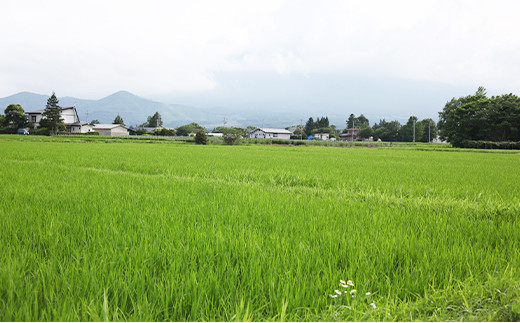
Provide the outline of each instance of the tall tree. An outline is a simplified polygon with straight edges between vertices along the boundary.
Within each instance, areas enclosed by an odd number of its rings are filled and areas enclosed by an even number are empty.
[[[5,126],[11,129],[13,133],[19,128],[25,127],[27,123],[28,117],[24,112],[24,110],[21,105],[17,104],[11,104],[7,106],[4,112],[5,114],[3,122]]]
[[[490,104],[492,100],[486,97],[486,93],[485,88],[479,87],[475,94],[456,99],[454,98],[445,105],[443,111],[439,112],[439,120],[438,125],[441,139],[446,140],[456,146],[461,146],[465,140],[492,140],[489,137],[489,131],[492,126],[493,120],[490,119],[488,113]]]
[[[153,116],[148,116],[146,124],[146,127],[161,127],[163,124],[163,122],[160,114],[158,113],[160,112],[156,112]]]
[[[48,129],[51,135],[55,135],[59,130],[64,128],[63,119],[61,116],[62,108],[58,105],[59,101],[56,96],[54,91],[51,96],[48,100],[45,110],[42,115],[42,120],[40,121],[40,125]]]
[[[114,124],[119,124],[124,126],[125,125],[123,120],[121,116],[118,114],[115,118],[113,122],[111,123]]]
[[[304,130],[307,135],[309,135],[311,134],[313,129],[316,128],[316,127],[315,123],[312,117],[310,117],[306,123]]]
[[[423,130],[422,129],[422,134],[418,139],[417,141],[424,142],[430,142],[435,138],[437,137],[438,132],[437,127],[435,121],[429,118],[428,119],[424,119],[420,121],[420,124]]]
[[[369,121],[362,113],[359,117],[355,117],[355,115],[354,114],[350,114],[349,118],[346,121],[346,129],[354,127],[357,128],[361,128],[365,125],[367,126],[369,125]]]

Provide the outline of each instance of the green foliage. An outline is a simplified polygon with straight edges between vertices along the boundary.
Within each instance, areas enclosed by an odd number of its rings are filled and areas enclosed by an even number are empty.
[[[143,128],[140,128],[136,130],[136,135],[143,135],[148,134],[148,131],[147,130]]]
[[[31,129],[30,131],[30,135],[47,136],[51,135],[51,131],[48,128],[41,126],[36,129]],[[42,121],[44,120],[43,118]]]
[[[196,133],[199,130],[204,130],[204,128],[198,124],[196,123],[192,123],[185,125],[181,126],[176,129],[178,137],[179,136],[188,136],[192,133]]]
[[[460,145],[460,147],[465,148],[488,149],[520,149],[520,141],[514,142],[508,142],[486,141],[480,141],[464,140]]]
[[[195,137],[195,143],[197,144],[206,145],[208,141],[208,137],[205,130],[200,129],[200,130],[197,131]]]
[[[233,145],[238,143],[243,136],[244,136],[245,132],[243,128],[222,128],[223,138],[224,142],[228,145]]]
[[[114,124],[119,124],[124,126],[125,125],[123,120],[121,116],[118,114],[115,118],[113,122],[111,123]]]
[[[328,117],[325,117],[317,118],[315,122],[312,117],[310,117],[307,122],[304,129],[305,134],[308,135],[315,133],[319,133],[321,132],[326,133],[330,133],[331,131]],[[319,131],[322,130],[324,131]]]
[[[373,130],[368,124],[364,124],[360,129],[358,133],[358,137],[363,139],[367,139],[374,135],[374,131]]]
[[[512,94],[508,94],[490,98],[486,97],[485,89],[480,86],[475,94],[456,99],[454,98],[446,104],[442,112],[439,112],[439,121],[438,126],[441,138],[448,141],[454,146],[461,147],[463,142],[468,140],[475,141],[520,141],[520,98]]]
[[[154,115],[150,116],[147,117],[147,122],[142,125],[142,126],[147,127],[162,127],[163,123],[161,116],[158,111]]]
[[[369,124],[369,120],[362,114],[358,117],[354,117],[356,116],[354,114],[350,114],[349,118],[346,121],[346,128],[353,128],[351,127],[357,128],[359,128],[370,125]]]
[[[5,126],[9,128],[12,133],[16,133],[18,128],[23,128],[27,125],[28,117],[25,113],[21,105],[17,104],[11,104],[7,106],[4,112],[6,114],[0,120],[0,126]]]
[[[96,119],[95,119],[91,121],[90,124],[100,124],[100,121]]]
[[[493,151],[488,153],[402,149],[331,149],[309,146],[292,147],[271,145],[212,146],[211,150],[184,144],[171,145],[172,139],[131,144],[122,139],[108,144],[91,142],[109,138],[32,138],[28,136],[0,136],[2,183],[0,187],[0,321],[238,321],[519,321],[520,241],[518,152]],[[338,285],[339,279],[354,281],[357,297],[329,298]],[[371,291],[370,302],[362,293]]]
[[[170,129],[163,128],[159,129],[155,129],[152,133],[153,135],[160,136],[175,136],[176,134],[176,130],[174,129]]]
[[[59,105],[59,101],[56,96],[54,91],[49,99],[48,99],[45,111],[43,112],[41,121],[40,122],[40,126],[48,129],[50,134],[53,135],[57,134],[60,131],[65,130],[65,126],[63,122],[63,118],[61,118],[61,114],[62,110]]]
[[[390,141],[388,142],[398,141],[399,137],[399,133],[401,126],[398,121],[394,121],[388,122],[383,119],[378,124],[374,124],[373,128],[373,132],[374,140],[379,138],[383,141]]]

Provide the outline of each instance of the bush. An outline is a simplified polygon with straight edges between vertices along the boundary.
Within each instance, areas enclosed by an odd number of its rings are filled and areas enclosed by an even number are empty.
[[[229,145],[233,145],[239,142],[241,135],[240,131],[236,128],[230,128],[225,134],[224,132],[223,138],[224,142]]]
[[[195,139],[196,144],[206,145],[208,140],[208,137],[205,131],[201,129],[196,132]]]
[[[163,129],[158,129],[154,130],[153,135],[160,136],[174,136],[176,135],[176,131],[174,129],[170,129],[162,128]]]
[[[518,142],[502,142],[486,141],[482,141],[464,140],[456,147],[463,148],[488,149],[520,149],[520,141]]]
[[[29,131],[30,135],[34,135],[49,136],[50,134],[50,130],[44,127],[39,127],[41,128],[34,129],[30,129]]]

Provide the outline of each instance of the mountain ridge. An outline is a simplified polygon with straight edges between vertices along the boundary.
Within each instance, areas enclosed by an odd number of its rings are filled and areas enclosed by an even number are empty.
[[[121,116],[127,125],[139,125],[146,121],[148,116],[152,115],[156,112],[160,113],[166,126],[177,126],[192,122],[211,122],[213,118],[208,112],[204,112],[193,107],[162,103],[140,97],[128,91],[121,90],[97,100],[87,99],[83,99],[67,96],[58,98],[60,106],[75,106],[81,120],[89,122],[96,119],[104,123],[111,123],[118,114]],[[19,104],[27,111],[36,110],[45,108],[49,96],[44,95],[27,91],[23,91],[0,99],[0,107],[6,107],[10,104]]]

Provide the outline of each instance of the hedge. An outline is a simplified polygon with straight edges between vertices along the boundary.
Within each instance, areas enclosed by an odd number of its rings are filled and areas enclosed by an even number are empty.
[[[516,142],[500,142],[486,141],[482,141],[464,140],[460,145],[461,148],[465,148],[488,149],[520,149],[520,141]]]

